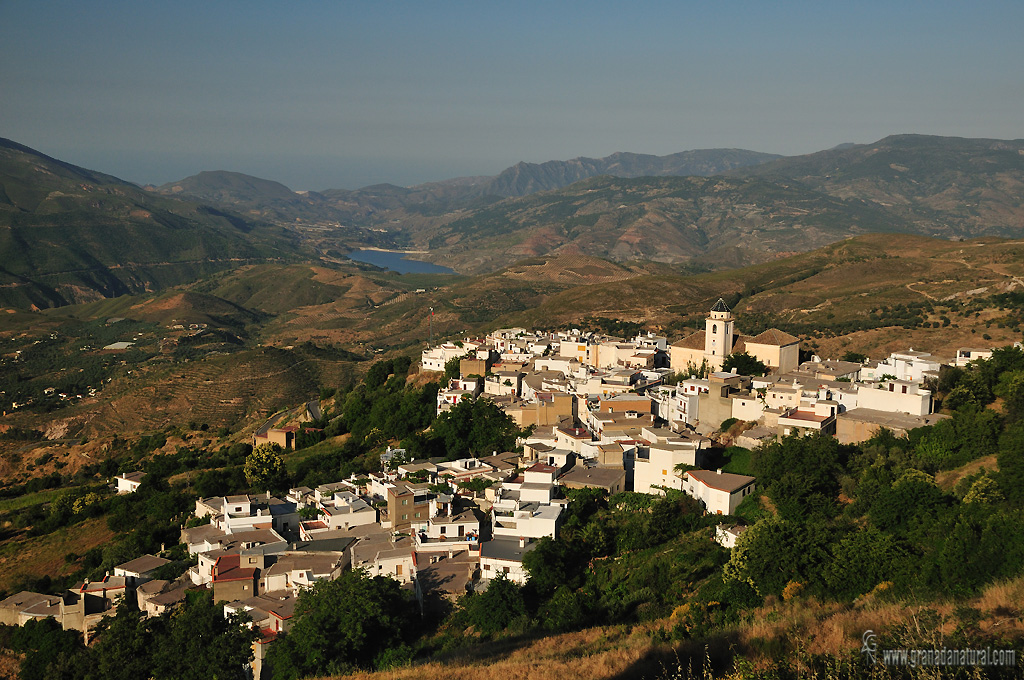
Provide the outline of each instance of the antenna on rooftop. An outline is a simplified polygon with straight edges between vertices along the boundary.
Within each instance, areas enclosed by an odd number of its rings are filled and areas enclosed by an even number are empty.
[[[429,343],[431,347],[433,343],[432,338],[432,321],[434,313],[433,307],[430,307],[429,328]]]

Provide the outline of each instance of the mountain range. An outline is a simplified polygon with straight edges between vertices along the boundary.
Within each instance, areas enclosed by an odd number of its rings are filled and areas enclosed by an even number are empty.
[[[605,158],[516,165],[493,177],[467,177],[404,188],[385,183],[352,191],[295,192],[277,182],[226,171],[206,172],[160,187],[141,187],[109,175],[70,165],[8,140],[0,140],[0,303],[20,308],[55,306],[188,283],[240,264],[312,259],[340,267],[345,251],[370,245],[424,251],[419,256],[470,275],[495,271],[520,258],[574,254],[620,262],[650,261],[690,271],[738,267],[805,251],[867,232],[896,232],[952,238],[1020,235],[1024,220],[1024,141],[897,135],[869,144],[847,144],[806,156],[782,157],[733,149],[690,151],[664,156],[619,153]]]
[[[598,159],[582,157],[566,161],[554,160],[539,164],[521,162],[494,176],[463,177],[406,187],[389,184],[372,185],[355,190],[335,189],[297,193],[277,182],[228,171],[205,171],[181,180],[148,189],[167,195],[189,197],[237,211],[252,217],[290,221],[296,219],[314,219],[361,224],[374,223],[381,215],[400,210],[426,215],[440,214],[454,207],[462,208],[488,204],[503,198],[524,196],[538,192],[561,188],[582,180],[601,175],[622,177],[707,176],[776,159],[782,156],[738,149],[707,149],[686,151],[664,156],[620,152]]]
[[[744,265],[810,249],[860,233],[886,231],[956,238],[983,236],[1019,237],[1024,223],[1024,139],[1015,141],[898,135],[871,144],[851,145],[804,156],[784,158],[731,170],[709,178],[593,178],[557,190],[509,199],[428,219],[410,218],[401,226],[412,248],[429,250],[429,259],[468,273],[485,271],[504,259],[558,253],[566,249],[618,261],[649,259],[675,264],[695,261],[712,268]]]

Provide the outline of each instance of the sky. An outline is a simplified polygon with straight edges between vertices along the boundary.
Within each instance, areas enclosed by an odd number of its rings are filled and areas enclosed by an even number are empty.
[[[162,184],[206,170],[232,170],[279,181],[294,189],[355,188],[384,181],[405,186],[459,176],[492,175],[515,163],[602,156],[621,151],[663,155],[690,149],[730,147],[791,155],[809,153],[847,142],[870,143],[890,134],[909,133],[1013,139],[1024,137],[1024,2],[785,2],[479,2],[334,1],[330,2],[154,2],[0,0],[0,135],[66,161],[136,182]]]

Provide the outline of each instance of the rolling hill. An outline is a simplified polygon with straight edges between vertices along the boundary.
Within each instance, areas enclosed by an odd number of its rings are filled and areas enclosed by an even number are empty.
[[[854,198],[869,202],[912,224],[915,232],[948,237],[972,237],[986,235],[1017,237],[1024,226],[1024,140],[971,139],[917,135],[895,135],[871,144],[851,145],[803,156],[783,158],[760,166],[734,170],[727,174],[743,177],[755,177],[783,182],[793,182],[844,200]]]
[[[430,251],[428,258],[465,273],[485,272],[510,259],[556,254],[566,249],[621,262],[643,260],[674,264],[698,261],[708,269],[741,266],[819,247],[854,234],[876,231],[913,231],[915,226],[879,207],[856,199],[842,199],[800,186],[757,178],[649,177],[630,179],[600,176],[557,190],[502,201],[484,208],[460,212],[409,231],[415,245]]]
[[[68,164],[11,141],[0,139],[0,304],[42,308],[161,288],[198,279],[207,274],[243,263],[293,256],[299,247],[292,236],[279,229],[254,225],[237,215],[212,206],[152,194],[118,178]]]

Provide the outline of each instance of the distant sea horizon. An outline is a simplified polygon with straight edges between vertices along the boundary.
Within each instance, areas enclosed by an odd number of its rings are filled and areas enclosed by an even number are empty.
[[[353,251],[348,254],[349,259],[370,264],[402,274],[413,273],[422,273],[457,274],[450,268],[428,262],[408,258],[409,253],[402,251],[393,251],[378,249],[362,249]]]

